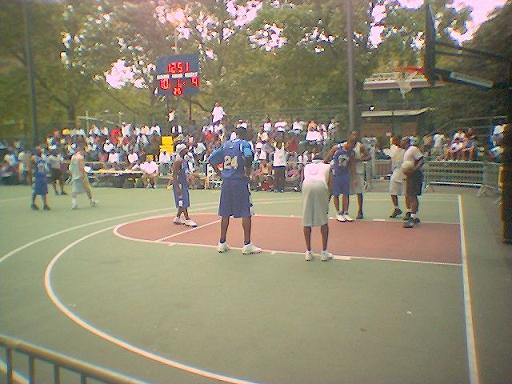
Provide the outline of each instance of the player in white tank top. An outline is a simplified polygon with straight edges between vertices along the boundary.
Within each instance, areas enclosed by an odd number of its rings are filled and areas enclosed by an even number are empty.
[[[287,157],[286,144],[281,141],[277,141],[274,146],[273,162],[274,188],[274,192],[284,192],[285,185],[286,163],[286,155]]]

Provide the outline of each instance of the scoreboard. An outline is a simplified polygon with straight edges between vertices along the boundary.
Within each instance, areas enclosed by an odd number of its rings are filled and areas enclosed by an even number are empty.
[[[156,67],[157,79],[157,92],[159,96],[171,96],[194,95],[199,92],[200,85],[199,62],[199,54],[184,54],[178,55],[164,56],[157,59]]]

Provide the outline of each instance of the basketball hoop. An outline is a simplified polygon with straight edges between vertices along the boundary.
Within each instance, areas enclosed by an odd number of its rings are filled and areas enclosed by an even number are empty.
[[[405,95],[413,89],[412,84],[413,79],[419,74],[424,74],[424,68],[411,66],[407,66],[405,67],[401,67],[396,69],[397,76],[396,81],[398,85],[403,99],[405,99]]]

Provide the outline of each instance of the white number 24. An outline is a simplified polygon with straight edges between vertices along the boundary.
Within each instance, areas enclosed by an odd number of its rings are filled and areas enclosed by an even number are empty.
[[[228,156],[225,156],[224,159],[224,169],[237,169],[238,167],[238,157],[236,156],[232,157]]]

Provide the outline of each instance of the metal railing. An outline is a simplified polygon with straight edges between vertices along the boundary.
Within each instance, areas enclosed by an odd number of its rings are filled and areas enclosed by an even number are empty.
[[[478,161],[430,161],[425,163],[424,170],[426,188],[435,184],[442,185],[467,186],[479,187],[483,184],[484,165],[487,163]]]
[[[500,175],[502,167],[499,163],[475,161],[427,161],[424,166],[425,184],[425,188],[431,188],[435,185],[443,185],[473,187],[479,187],[478,196],[482,196],[491,194],[496,195],[501,191],[501,182]],[[392,173],[391,164],[391,160],[374,160],[365,162],[365,179],[367,183],[367,190],[372,190],[372,181],[379,180],[388,179]]]
[[[503,189],[503,168],[502,164],[489,162],[484,164],[483,179],[482,183],[477,194],[478,197],[491,195],[495,196],[501,193]],[[501,196],[495,201],[496,205],[501,203]]]
[[[29,343],[21,340],[0,334],[0,347],[5,350],[5,369],[0,373],[0,377],[4,376],[6,384],[31,383],[36,383],[36,361],[41,361],[47,363],[53,367],[52,383],[59,384],[62,382],[62,370],[76,374],[80,379],[80,384],[85,384],[91,379],[101,383],[120,384],[145,384],[145,382],[116,373],[107,369],[98,367],[64,355]],[[28,376],[25,380],[21,374],[15,374],[14,353],[25,355],[28,360]]]

